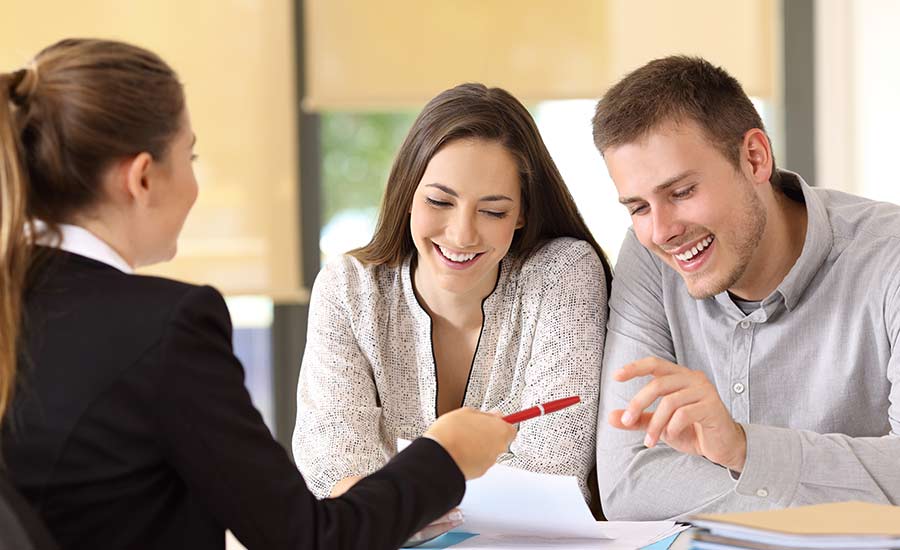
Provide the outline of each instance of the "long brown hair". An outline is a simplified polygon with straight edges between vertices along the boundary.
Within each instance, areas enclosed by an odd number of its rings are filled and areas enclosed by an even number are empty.
[[[26,68],[0,75],[0,263],[0,419],[8,408],[15,385],[18,340],[21,332],[23,295],[32,254],[33,221],[42,220],[51,232],[58,233],[57,224],[69,221],[73,214],[93,205],[101,198],[101,177],[114,161],[144,152],[163,160],[178,129],[185,106],[182,86],[173,70],[158,56],[142,48],[119,42],[88,39],[67,39],[42,50]]]
[[[612,273],[605,255],[585,224],[527,109],[507,91],[474,83],[466,83],[444,91],[430,101],[415,120],[395,159],[388,179],[374,236],[366,246],[349,252],[363,263],[398,266],[414,249],[409,222],[409,212],[415,191],[431,158],[443,147],[455,140],[472,138],[499,142],[508,149],[518,163],[525,225],[516,231],[510,249],[511,254],[524,259],[547,240],[567,236],[586,241],[595,249],[603,264],[608,292]]]

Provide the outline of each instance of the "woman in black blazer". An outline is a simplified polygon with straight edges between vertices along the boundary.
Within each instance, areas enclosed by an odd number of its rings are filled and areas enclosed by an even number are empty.
[[[95,40],[65,40],[42,51],[28,68],[0,76],[0,255],[0,416],[6,408],[1,446],[11,480],[39,512],[63,548],[223,548],[226,527],[248,548],[391,548],[462,500],[465,479],[481,475],[514,438],[514,429],[495,416],[465,409],[443,416],[410,447],[338,499],[315,501],[285,451],[273,440],[244,388],[242,367],[232,352],[230,319],[221,295],[215,289],[131,274],[132,268],[172,258],[181,226],[198,193],[191,166],[194,139],[180,83],[172,70],[154,54],[127,44]]]

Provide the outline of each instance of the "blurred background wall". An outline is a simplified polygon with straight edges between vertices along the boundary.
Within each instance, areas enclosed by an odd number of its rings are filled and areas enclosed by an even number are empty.
[[[3,1],[0,23],[0,70],[12,70],[25,64],[38,50],[65,37],[98,37],[130,41],[159,53],[178,72],[186,91],[188,106],[197,138],[195,170],[200,187],[198,200],[184,227],[176,260],[142,271],[216,286],[229,297],[229,305],[235,318],[237,350],[247,367],[247,384],[271,427],[274,423],[270,331],[273,303],[302,303],[308,298],[300,278],[302,252],[297,214],[299,209],[295,25],[293,0],[235,1],[199,0],[87,0],[76,2],[57,0]]]
[[[226,293],[236,327],[235,346],[247,369],[250,391],[276,436],[288,445],[293,424],[295,384],[304,342],[308,292],[322,261],[368,241],[393,155],[419,109],[438,92],[465,80],[507,88],[529,106],[550,150],[597,239],[614,260],[629,222],[591,139],[590,119],[598,97],[626,72],[655,57],[677,53],[701,55],[731,71],[753,97],[773,139],[779,165],[800,172],[809,182],[900,203],[892,164],[900,121],[900,67],[893,58],[899,47],[900,2],[893,0],[552,0],[106,0],[32,0],[28,2],[4,1],[0,24],[0,71],[17,69],[42,47],[67,36],[98,36],[135,42],[158,52],[182,75],[198,140],[200,197],[181,237],[179,259],[147,271],[214,285]]]

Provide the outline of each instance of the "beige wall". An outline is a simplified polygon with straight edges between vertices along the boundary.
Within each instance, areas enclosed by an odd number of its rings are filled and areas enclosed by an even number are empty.
[[[748,95],[771,101],[779,94],[779,85],[777,54],[780,29],[779,2],[775,0],[608,0],[609,8],[604,21],[609,43],[613,45],[611,52],[611,78],[616,82],[627,72],[655,58],[676,54],[699,55],[723,67],[740,81]]]
[[[777,103],[777,0],[640,0],[384,0],[305,0],[308,93],[304,103],[308,109],[379,109],[418,106],[444,88],[469,79],[502,86],[527,101],[598,96],[622,74],[657,56],[679,53],[702,55],[732,71],[751,94]],[[293,5],[294,0],[82,0],[9,2],[0,21],[0,69],[13,69],[25,63],[38,49],[65,36],[98,36],[128,40],[156,50],[176,68],[184,81],[198,141],[196,169],[202,192],[182,236],[178,259],[149,271],[192,281],[212,283],[228,294],[265,294],[280,300],[306,299],[300,281]]]
[[[77,2],[35,0],[6,2],[0,20],[0,70],[12,70],[24,64],[37,50],[63,37],[84,36],[120,39],[155,50],[175,68],[185,85],[193,125],[198,138],[196,170],[201,193],[182,234],[178,259],[146,271],[197,282],[211,283],[227,294],[263,294],[287,301],[304,297],[299,280],[295,68],[292,0],[81,0]]]
[[[900,19],[900,3],[895,0],[818,0],[816,7],[816,178],[819,185],[862,195],[871,198],[900,204],[900,187],[896,183],[896,168],[897,130],[900,126],[900,65],[896,60],[900,39],[895,26]]]
[[[307,63],[309,67],[308,93],[303,105],[311,109],[378,109],[419,106],[440,91],[466,80],[504,87],[524,101],[575,98],[596,98],[627,72],[657,57],[674,54],[701,55],[724,67],[742,82],[749,95],[774,100],[777,88],[776,43],[778,32],[777,0],[504,0],[393,0],[378,2],[359,0],[306,0]]]

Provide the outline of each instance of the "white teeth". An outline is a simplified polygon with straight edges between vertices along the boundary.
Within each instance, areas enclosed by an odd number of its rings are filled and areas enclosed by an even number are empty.
[[[442,254],[447,258],[455,262],[463,263],[472,260],[478,253],[458,254],[451,251],[439,245],[439,248]]]
[[[675,257],[682,261],[687,261],[694,257],[706,248],[713,240],[713,236],[708,236],[693,247],[686,251],[681,254],[676,254]]]

